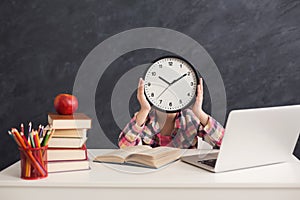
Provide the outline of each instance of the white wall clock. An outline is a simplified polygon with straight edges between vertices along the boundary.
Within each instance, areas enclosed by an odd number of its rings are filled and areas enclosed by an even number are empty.
[[[144,77],[145,83],[145,95],[150,104],[160,110],[168,112],[176,112],[190,105],[193,101],[196,95],[198,80],[196,72],[192,65],[183,59],[178,57],[164,57],[154,62],[147,70]]]

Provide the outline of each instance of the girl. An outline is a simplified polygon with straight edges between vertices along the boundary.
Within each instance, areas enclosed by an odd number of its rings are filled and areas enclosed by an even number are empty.
[[[224,128],[214,119],[202,110],[203,94],[203,82],[201,77],[197,89],[197,94],[195,102],[192,108],[184,109],[176,113],[165,113],[151,107],[144,94],[144,82],[141,77],[138,85],[137,98],[140,104],[140,109],[134,116],[119,135],[118,143],[120,148],[128,146],[132,146],[142,144],[154,147],[161,146],[168,146],[180,148],[197,148],[198,136],[211,145],[216,148],[220,147],[224,133]]]

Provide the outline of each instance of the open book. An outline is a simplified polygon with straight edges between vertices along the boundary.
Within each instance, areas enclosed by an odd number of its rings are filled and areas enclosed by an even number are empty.
[[[167,147],[159,147],[153,148],[149,146],[145,145],[139,145],[137,146],[131,146],[120,149],[115,150],[111,152],[101,155],[97,156],[94,160],[96,162],[105,162],[110,163],[127,164],[136,165],[153,168],[159,168],[163,166],[179,159],[181,155],[181,150],[177,148]]]

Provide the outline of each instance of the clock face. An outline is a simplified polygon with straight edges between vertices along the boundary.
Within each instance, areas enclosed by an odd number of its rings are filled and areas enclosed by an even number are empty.
[[[155,62],[150,66],[146,72],[144,80],[145,80],[145,93],[146,97],[151,104],[155,107],[161,110],[169,112],[175,112],[188,106],[193,100],[196,94],[197,85],[198,81],[197,76],[193,67],[188,63],[182,59],[174,57],[167,57],[159,60]]]

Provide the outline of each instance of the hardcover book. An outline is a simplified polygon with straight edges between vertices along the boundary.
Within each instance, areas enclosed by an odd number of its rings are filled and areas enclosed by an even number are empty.
[[[88,160],[82,160],[78,161],[62,161],[48,162],[47,168],[48,166],[48,171],[49,173],[58,172],[77,171],[80,170],[86,170],[90,169],[89,162]]]
[[[115,150],[111,152],[95,157],[94,161],[97,162],[113,163],[120,164],[126,164],[135,165],[153,168],[159,168],[170,163],[175,161],[179,159],[181,155],[181,150],[177,148],[167,147],[164,146],[153,148],[147,145],[139,145],[137,146],[133,146],[127,147],[120,149]]]
[[[48,148],[80,148],[86,143],[87,139],[87,137],[79,138],[72,138],[56,137],[52,137],[48,144]]]
[[[77,160],[85,160],[88,158],[87,155],[87,150],[86,145],[83,145],[82,148],[48,148],[47,151],[47,157],[48,161],[60,161]]]
[[[53,137],[57,137],[74,138],[83,138],[87,136],[87,129],[56,129],[54,132]]]
[[[62,115],[54,113],[49,113],[48,116],[48,122],[50,126],[52,126],[53,129],[90,129],[91,127],[91,118],[82,113],[75,113],[72,115]]]

